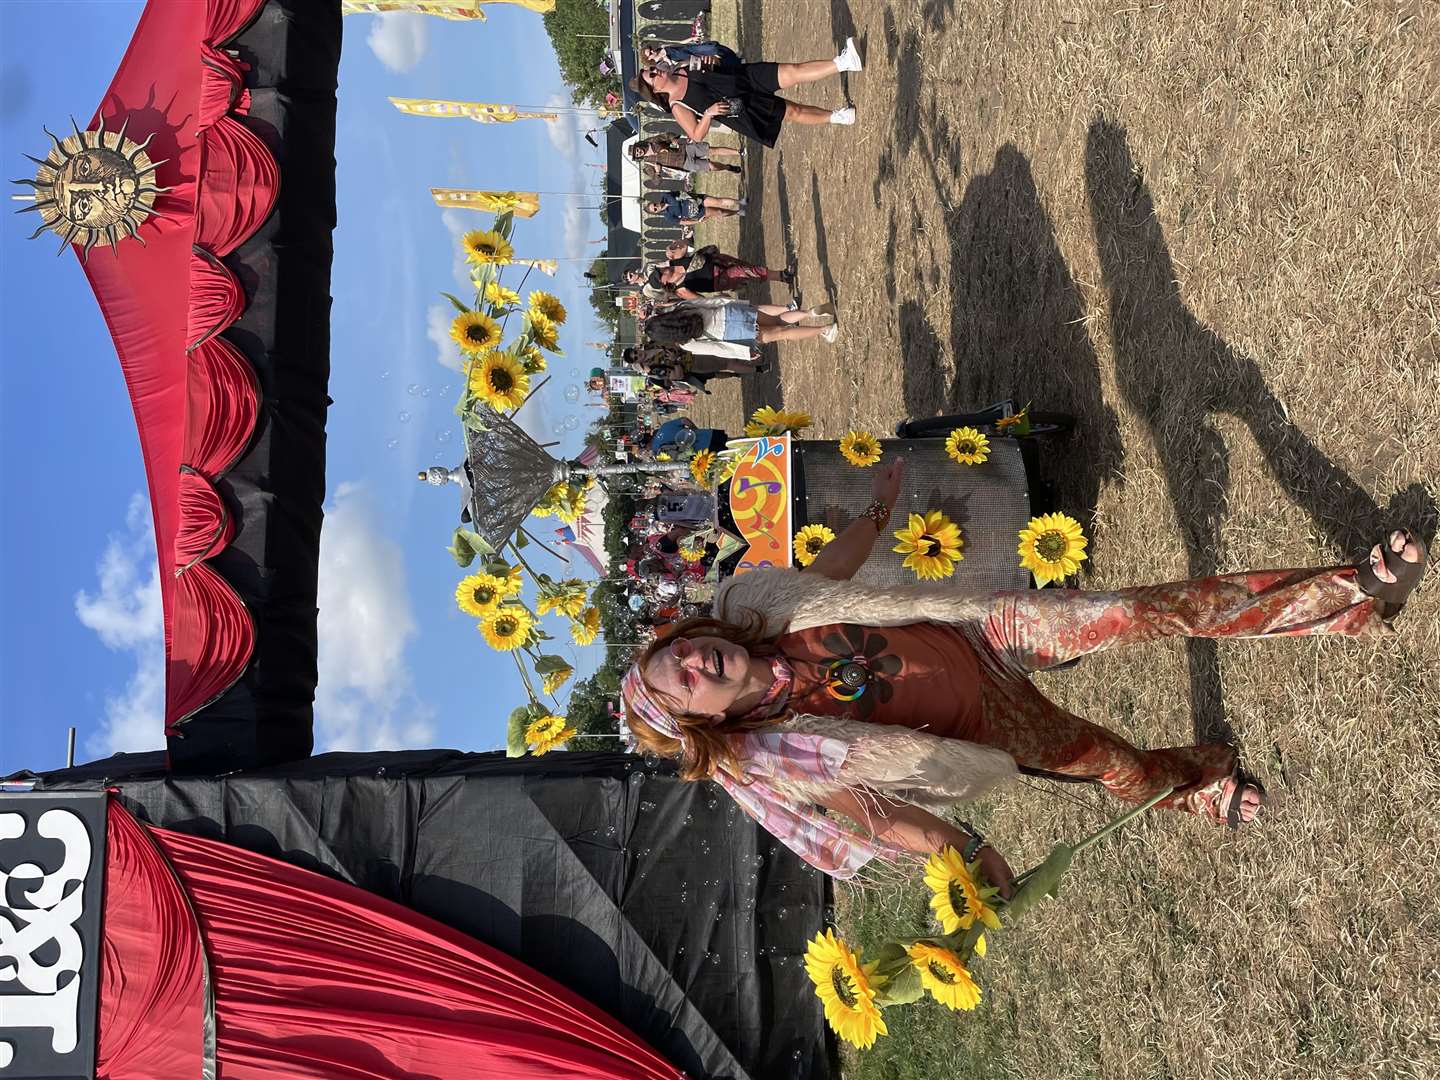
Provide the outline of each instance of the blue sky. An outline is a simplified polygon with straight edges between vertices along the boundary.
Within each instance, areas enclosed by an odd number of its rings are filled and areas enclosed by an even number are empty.
[[[317,699],[316,750],[429,746],[486,749],[501,745],[506,715],[524,696],[511,660],[491,652],[451,599],[461,572],[444,550],[455,522],[457,495],[417,485],[416,468],[458,461],[460,436],[451,411],[459,385],[458,356],[445,340],[449,309],[438,293],[458,291],[455,234],[489,218],[433,206],[430,185],[567,191],[595,189],[602,155],[582,140],[590,119],[493,125],[403,116],[386,101],[387,95],[537,104],[569,102],[539,16],[498,6],[484,24],[455,23],[418,16],[349,16],[345,21],[337,143],[339,224],[335,234],[326,527],[321,551],[321,676]],[[34,225],[6,214],[0,237],[0,573],[0,771],[63,765],[66,726],[79,728],[78,759],[162,744],[158,586],[138,444],[119,366],[92,294],[72,253],[55,257],[56,240],[25,241]],[[50,130],[91,115],[123,54],[143,5],[136,3],[8,0],[0,6],[0,139],[11,176],[31,175],[22,153],[42,154]],[[566,402],[564,392],[599,359],[584,343],[602,337],[579,283],[582,263],[561,263],[560,275],[527,282],[556,292],[571,312],[550,382],[520,415],[533,435],[563,440],[554,453],[574,452],[595,410]],[[516,226],[517,255],[539,257],[595,254],[602,231],[592,200],[550,199],[537,217]],[[582,650],[561,646],[583,673],[598,662],[598,647]],[[66,27],[66,48],[52,46],[58,26]],[[552,616],[557,643],[569,637]]]

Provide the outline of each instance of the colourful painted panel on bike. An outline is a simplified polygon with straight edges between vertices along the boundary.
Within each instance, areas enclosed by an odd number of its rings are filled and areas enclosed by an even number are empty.
[[[735,570],[736,574],[772,566],[790,566],[792,562],[792,484],[790,435],[758,438],[744,454],[729,484],[728,503],[732,517],[742,536],[749,544]]]

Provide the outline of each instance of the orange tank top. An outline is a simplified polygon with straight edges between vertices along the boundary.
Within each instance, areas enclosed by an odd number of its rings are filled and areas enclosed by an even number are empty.
[[[795,671],[786,710],[908,727],[939,736],[963,739],[972,738],[979,729],[981,668],[973,648],[959,631],[942,623],[919,623],[894,627],[866,627],[853,624],[832,624],[787,634],[776,640],[776,647]]]

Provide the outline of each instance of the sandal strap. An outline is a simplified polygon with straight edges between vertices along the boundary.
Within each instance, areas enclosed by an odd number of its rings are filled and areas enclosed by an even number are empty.
[[[1384,605],[1382,615],[1388,618],[1398,613],[1423,576],[1427,564],[1428,552],[1425,544],[1408,529],[1401,529],[1407,544],[1416,544],[1420,550],[1420,558],[1413,563],[1405,559],[1402,552],[1397,552],[1392,549],[1389,533],[1379,544],[1386,569],[1396,577],[1394,582],[1383,582],[1376,574],[1368,556],[1356,565],[1356,581],[1362,591]]]

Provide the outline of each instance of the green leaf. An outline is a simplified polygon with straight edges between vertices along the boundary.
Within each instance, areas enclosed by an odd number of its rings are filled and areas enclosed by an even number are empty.
[[[573,667],[570,663],[560,656],[543,654],[534,663],[534,671],[543,676]]]
[[[467,430],[485,432],[490,430],[485,420],[482,410],[485,406],[477,401],[472,401],[469,408],[461,415],[462,423]]]
[[[493,229],[503,237],[509,239],[513,230],[513,211],[506,211],[496,215],[494,221]]]
[[[1006,902],[1001,911],[1007,921],[1012,921],[1024,915],[1045,897],[1058,895],[1060,881],[1069,868],[1075,850],[1067,844],[1057,844],[1041,864],[1029,872],[1010,900]]]
[[[529,541],[523,532],[517,530],[512,538],[512,542],[517,549],[522,549],[528,545]]]
[[[878,988],[876,995],[876,1004],[883,1008],[893,1005],[903,1005],[911,1003],[923,996],[924,991],[919,972],[912,963],[907,962],[906,966],[900,970],[887,982]]]
[[[476,290],[476,296],[475,305],[478,309],[484,303],[484,293],[487,285],[498,278],[498,268],[490,264],[481,264],[477,266],[473,265],[469,268],[471,280]]]
[[[462,314],[467,314],[472,312],[472,308],[453,295],[442,291],[441,295],[450,301],[455,308]]]
[[[460,567],[469,567],[477,555],[490,554],[494,549],[476,532],[460,527],[454,531],[452,543],[447,549]]]
[[[524,736],[525,730],[532,721],[535,706],[531,703],[513,710],[510,715],[507,727],[506,756],[511,758],[525,756],[527,748]]]

